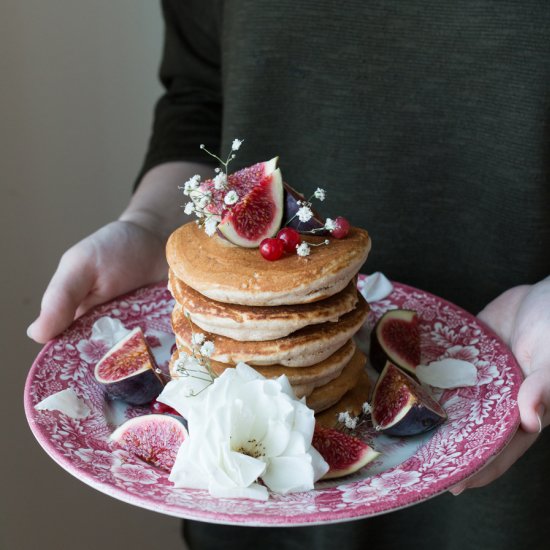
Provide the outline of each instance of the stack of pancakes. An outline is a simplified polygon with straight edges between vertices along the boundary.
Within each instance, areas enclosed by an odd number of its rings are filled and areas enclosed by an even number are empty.
[[[243,361],[270,379],[285,374],[298,397],[306,396],[307,405],[318,414],[317,419],[332,426],[337,413],[347,410],[356,413],[368,396],[368,379],[364,371],[366,359],[351,339],[365,321],[369,310],[368,304],[356,290],[355,277],[370,251],[370,239],[366,231],[353,227],[345,240],[330,239],[330,244],[311,248],[310,256],[287,255],[275,262],[266,261],[257,250],[238,247],[218,236],[209,237],[193,222],[176,229],[167,242],[167,259],[170,267],[169,287],[176,301],[172,316],[172,323],[178,351],[190,353],[193,348],[193,334],[201,333],[215,345],[210,360],[212,368],[217,375]],[[326,237],[307,237],[309,242],[320,244]],[[175,354],[170,368],[172,376],[177,376],[173,367]]]

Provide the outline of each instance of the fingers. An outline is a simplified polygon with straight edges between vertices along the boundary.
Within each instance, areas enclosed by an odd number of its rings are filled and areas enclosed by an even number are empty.
[[[522,428],[527,432],[532,433],[539,433],[547,425],[548,421],[546,414],[550,407],[550,372],[546,369],[540,369],[534,371],[525,379],[520,388],[518,395],[518,406],[520,411]]]
[[[74,319],[77,309],[92,289],[95,279],[95,271],[89,268],[74,255],[67,253],[62,259],[43,296],[39,317],[29,326],[27,333],[29,337],[40,343],[44,343],[57,335],[70,325]]]
[[[494,460],[473,476],[449,489],[449,492],[456,496],[465,491],[463,490],[482,487],[490,483],[502,475],[525,453],[538,437],[539,433],[527,433],[520,427],[509,444]]]
[[[469,479],[464,481],[448,490],[456,496],[466,489],[481,487],[492,482],[506,472],[525,452],[535,441],[542,430],[548,423],[547,412],[550,408],[550,374],[547,369],[541,368],[533,371],[523,382],[518,393],[518,404],[521,420],[521,425],[509,444],[494,460],[479,472]]]

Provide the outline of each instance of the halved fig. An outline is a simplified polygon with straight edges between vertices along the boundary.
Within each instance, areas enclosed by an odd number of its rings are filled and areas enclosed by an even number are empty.
[[[339,478],[354,473],[376,458],[380,454],[358,438],[347,435],[334,429],[324,427],[316,424],[312,442],[312,446],[318,451],[329,466],[329,471],[324,475],[322,479]]]
[[[125,422],[111,434],[110,438],[116,446],[133,454],[146,462],[164,470],[170,472],[174,464],[178,450],[188,434],[182,422],[170,415],[152,414],[133,418]]]
[[[162,390],[163,384],[156,371],[157,367],[155,360],[148,346],[141,328],[137,327],[109,350],[97,364],[94,371],[95,378],[103,387],[108,395],[115,398],[119,398],[133,405],[142,405],[150,402],[158,396]]]
[[[412,378],[389,361],[388,360],[375,386],[373,397],[371,402],[372,410],[372,421],[375,428],[390,435],[399,436],[411,436],[426,432],[440,425],[447,419],[447,415],[443,408],[433,398],[424,387],[419,384]]]
[[[414,310],[394,309],[386,312],[377,322],[371,334],[370,349],[369,355],[372,366],[380,373],[388,360],[415,377],[415,368],[421,361],[420,334],[418,318]]]
[[[315,229],[319,229],[323,228],[325,223],[322,217],[315,209],[311,207],[314,216],[307,222],[301,222],[296,215],[301,206],[301,202],[306,201],[306,197],[297,191],[284,181],[283,185],[284,189],[284,204],[283,225],[295,229],[299,232],[306,232]],[[328,231],[324,230],[322,231],[316,231],[315,235],[329,235]]]

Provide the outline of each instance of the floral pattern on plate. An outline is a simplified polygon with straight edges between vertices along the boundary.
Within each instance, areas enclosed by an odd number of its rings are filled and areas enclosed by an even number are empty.
[[[25,388],[25,408],[29,424],[39,443],[52,458],[70,473],[89,485],[111,496],[138,506],[175,516],[219,523],[255,525],[312,525],[365,517],[395,510],[435,496],[478,470],[501,450],[513,435],[519,423],[516,397],[522,378],[521,372],[509,349],[488,329],[473,316],[436,296],[395,282],[392,295],[372,305],[368,321],[358,336],[359,346],[368,349],[368,336],[377,319],[389,308],[416,309],[420,320],[423,363],[449,356],[470,361],[478,368],[477,386],[439,392],[439,398],[449,417],[447,422],[433,432],[412,438],[390,438],[363,426],[358,434],[383,453],[381,457],[353,476],[319,483],[313,491],[282,496],[274,494],[266,501],[215,499],[205,491],[177,489],[169,482],[167,474],[112,446],[107,437],[125,419],[148,413],[148,407],[133,407],[107,400],[93,377],[93,367],[105,351],[89,340],[93,323],[102,316],[116,317],[129,329],[141,326],[161,366],[166,366],[173,340],[170,322],[173,301],[164,284],[151,285],[96,308],[75,322],[67,331],[44,347],[30,370]],[[76,420],[55,411],[36,411],[33,406],[46,397],[70,386],[92,411],[87,418]],[[360,276],[358,286],[360,291],[365,283],[365,276]]]

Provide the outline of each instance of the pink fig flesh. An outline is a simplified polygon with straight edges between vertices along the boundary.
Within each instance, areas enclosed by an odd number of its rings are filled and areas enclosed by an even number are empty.
[[[386,312],[377,322],[371,334],[370,352],[369,356],[372,366],[380,373],[388,360],[415,377],[415,368],[421,361],[420,334],[418,316],[414,310],[394,309]]]
[[[170,472],[174,464],[179,448],[188,435],[184,425],[179,420],[172,416],[159,414],[152,414],[129,419],[112,433],[111,439],[116,446],[161,469]]]
[[[446,420],[447,415],[443,408],[433,398],[424,387],[419,384],[410,376],[388,361],[381,374],[376,384],[372,400],[372,419],[374,427],[390,435],[399,436],[409,436],[421,434],[438,426]]]
[[[358,438],[343,433],[335,429],[327,428],[317,424],[315,428],[312,443],[313,447],[318,451],[329,466],[329,470],[322,479],[339,478],[354,473],[376,458],[380,454]]]
[[[157,365],[146,341],[143,333],[138,326],[108,351],[97,364],[94,371],[95,380],[100,383],[110,397],[119,398],[133,405],[142,405],[150,402],[158,396],[162,390],[163,385],[156,371]]]

